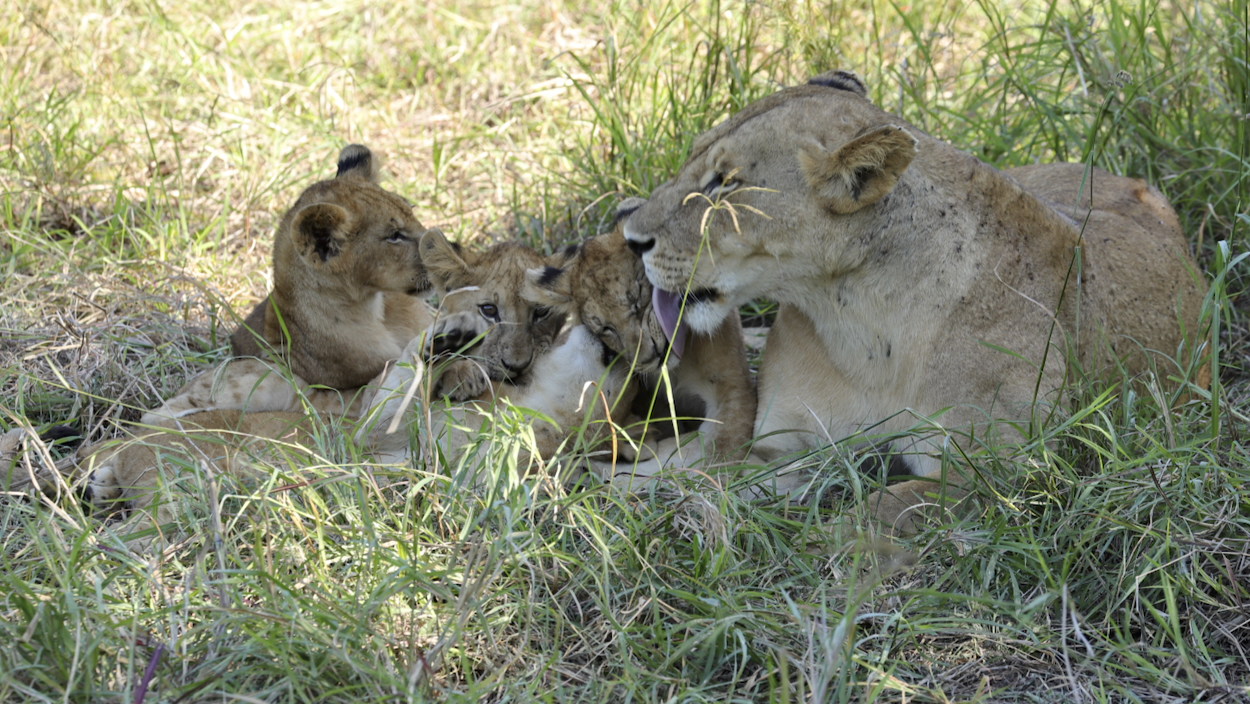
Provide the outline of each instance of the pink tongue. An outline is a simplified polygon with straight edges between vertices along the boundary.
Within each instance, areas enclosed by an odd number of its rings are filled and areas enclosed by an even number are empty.
[[[653,309],[664,333],[669,338],[671,351],[679,360],[682,356],[689,329],[680,311],[681,297],[673,293],[653,286],[652,301]],[[683,318],[679,323],[679,317]]]

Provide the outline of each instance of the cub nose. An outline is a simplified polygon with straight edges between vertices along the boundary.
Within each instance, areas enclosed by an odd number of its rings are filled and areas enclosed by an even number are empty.
[[[655,244],[655,239],[651,238],[646,240],[640,240],[632,238],[627,238],[627,245],[636,255],[640,257],[646,252],[652,249]]]
[[[508,372],[510,377],[514,377],[525,371],[529,367],[530,360],[520,363],[511,360],[501,359],[501,364]]]

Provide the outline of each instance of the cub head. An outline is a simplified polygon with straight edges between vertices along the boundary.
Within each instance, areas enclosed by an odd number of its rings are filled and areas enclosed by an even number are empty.
[[[484,361],[488,375],[494,381],[519,381],[538,356],[551,346],[564,324],[565,314],[522,297],[526,270],[546,265],[540,253],[521,244],[509,242],[497,244],[476,255],[470,255],[448,242],[439,229],[431,228],[421,239],[421,255],[431,282],[442,298],[440,315],[447,316],[463,313],[479,316],[489,329],[472,354]]]
[[[614,354],[632,362],[632,368],[643,373],[656,372],[663,364],[676,365],[681,353],[682,337],[674,341],[671,355],[669,339],[652,307],[652,288],[641,259],[629,248],[618,226],[612,232],[592,238],[580,245],[571,246],[553,258],[552,263],[544,267],[532,269],[527,273],[525,296],[536,303],[571,314],[573,323],[582,325]],[[623,201],[617,211],[618,222],[646,202],[636,198]]]
[[[892,197],[917,151],[917,140],[901,121],[871,105],[861,79],[849,72],[835,70],[757,101],[695,140],[688,160],[673,179],[660,186],[643,205],[624,221],[623,232],[630,247],[643,258],[649,280],[662,292],[655,296],[661,318],[675,317],[678,308],[694,329],[710,333],[739,305],[764,294],[782,301],[800,298],[812,289],[811,278],[853,270],[870,254],[872,236],[897,199]]]
[[[400,292],[416,294],[428,289],[429,283],[419,255],[419,240],[425,229],[413,215],[411,205],[399,195],[383,189],[377,184],[378,166],[371,150],[361,145],[348,145],[340,153],[336,178],[316,183],[306,189],[281,221],[275,241],[274,262],[275,287],[312,287],[341,291],[349,297],[363,297],[379,292]]]

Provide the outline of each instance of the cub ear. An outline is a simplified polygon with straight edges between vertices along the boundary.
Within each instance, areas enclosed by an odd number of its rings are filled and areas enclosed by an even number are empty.
[[[443,293],[471,285],[471,265],[466,260],[459,246],[451,244],[438,228],[428,228],[421,238],[419,248],[422,261],[432,285]]]
[[[839,214],[849,214],[875,202],[891,191],[916,154],[917,140],[912,134],[898,126],[887,125],[872,130],[853,139],[834,152],[816,148],[805,148],[799,152],[800,165],[809,185],[827,208]]]
[[[354,179],[377,183],[379,174],[380,159],[376,159],[368,147],[358,144],[350,144],[340,152],[337,168],[336,179]]]
[[[525,275],[525,281],[522,297],[532,303],[563,311],[567,311],[573,301],[572,278],[567,269],[549,265],[543,267],[527,269]]]
[[[313,265],[326,262],[342,253],[347,244],[350,231],[351,217],[345,208],[331,203],[317,203],[303,208],[295,214],[291,224],[291,237],[300,256]]]

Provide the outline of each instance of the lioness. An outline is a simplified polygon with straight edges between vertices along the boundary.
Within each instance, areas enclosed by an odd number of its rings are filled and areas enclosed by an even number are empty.
[[[239,358],[191,379],[175,396],[142,417],[145,424],[207,409],[301,410],[301,396],[322,412],[342,412],[358,402],[357,390],[378,375],[389,360],[395,359],[408,343],[434,321],[428,306],[417,296],[430,288],[418,243],[425,230],[403,198],[378,186],[377,164],[367,146],[349,145],[340,152],[336,177],[310,185],[282,219],[275,233],[273,252],[273,290],[252,311],[231,337],[232,352]],[[270,364],[272,352],[282,364]],[[319,393],[310,386],[327,387]]]
[[[1003,420],[1028,425],[1034,413],[1060,401],[1074,361],[1087,373],[1101,373],[1118,359],[1131,375],[1153,370],[1164,379],[1188,368],[1194,351],[1181,336],[1181,324],[1195,341],[1205,287],[1169,202],[1147,183],[1064,163],[1002,173],[872,105],[862,82],[852,73],[836,70],[758,101],[696,139],[686,165],[623,223],[625,238],[643,258],[659,312],[673,317],[684,302],[683,317],[694,330],[712,331],[749,299],[765,295],[783,303],[761,362],[755,451],[769,460],[868,431],[879,434],[908,430],[918,414],[955,432],[1010,439],[1015,433]],[[942,435],[916,447],[895,445],[894,452],[915,451],[892,463],[926,479],[899,483],[870,498],[877,519],[904,532],[914,529],[915,507],[938,485]]]
[[[584,324],[604,345],[628,362],[643,384],[637,397],[645,407],[638,410],[646,417],[702,418],[696,442],[707,445],[699,453],[715,462],[742,458],[752,434],[756,407],[755,389],[747,365],[739,316],[730,314],[711,335],[696,332],[670,341],[651,304],[652,290],[640,258],[629,249],[619,228],[564,251],[560,265],[533,269],[528,274],[526,296],[544,305],[571,313],[575,321]],[[618,222],[642,205],[642,199],[627,199],[618,207]],[[661,367],[667,367],[672,390],[662,389]],[[666,408],[670,391],[675,407],[653,414],[652,402]]]

